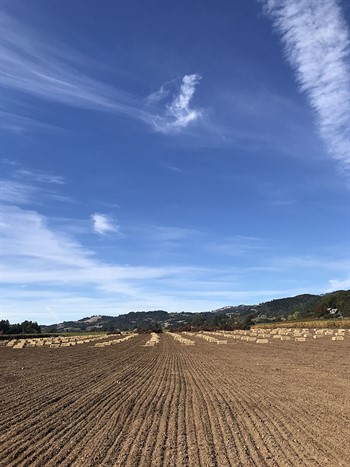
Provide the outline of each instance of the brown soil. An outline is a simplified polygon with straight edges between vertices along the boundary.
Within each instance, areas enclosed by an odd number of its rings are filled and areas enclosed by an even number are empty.
[[[50,348],[0,349],[0,466],[7,466],[182,466],[332,466],[350,466],[350,376],[349,365],[350,335],[343,341],[331,341],[331,337],[300,342],[272,340],[266,345],[234,340],[220,346],[195,337],[195,346],[184,346],[167,334],[162,334],[159,345],[143,347],[149,336],[140,335],[117,345],[97,349],[90,344],[56,349]]]

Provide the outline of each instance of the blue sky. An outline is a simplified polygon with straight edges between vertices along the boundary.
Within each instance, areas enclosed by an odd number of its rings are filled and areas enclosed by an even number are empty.
[[[345,2],[332,0],[139,1],[32,1],[2,0],[1,8],[1,161],[2,228],[1,261],[2,271],[1,318],[14,322],[31,319],[43,324],[98,314],[118,315],[133,310],[204,311],[227,305],[250,304],[301,293],[321,293],[350,287],[349,229],[349,9]]]

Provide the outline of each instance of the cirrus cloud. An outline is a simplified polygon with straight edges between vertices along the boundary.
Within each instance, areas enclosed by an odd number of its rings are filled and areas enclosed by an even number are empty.
[[[286,58],[294,69],[301,91],[307,95],[310,104],[316,115],[318,131],[331,157],[336,160],[341,169],[346,171],[350,170],[349,137],[350,80],[349,73],[349,58],[350,54],[348,29],[339,2],[334,0],[259,0],[264,5],[266,13],[272,18],[275,27],[281,36],[284,44]]]
[[[0,44],[1,66],[0,72],[1,86],[5,89],[11,90],[52,102],[88,110],[102,111],[141,121],[157,132],[165,134],[178,133],[200,117],[201,112],[189,106],[197,85],[201,77],[197,74],[184,75],[178,96],[170,95],[167,86],[178,79],[166,82],[159,90],[146,98],[134,95],[119,87],[102,81],[91,76],[82,70],[82,63],[89,63],[89,58],[81,55],[70,47],[62,43],[55,44],[35,30],[5,12],[2,12],[2,27]],[[54,127],[23,116],[14,111],[6,112],[5,129],[18,132],[26,129],[49,129]],[[164,105],[163,101],[168,95],[173,98],[170,104]],[[73,62],[72,56],[77,57]]]

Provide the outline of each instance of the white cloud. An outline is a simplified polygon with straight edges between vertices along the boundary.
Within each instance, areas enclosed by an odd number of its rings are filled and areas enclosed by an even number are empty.
[[[119,226],[115,224],[113,219],[109,216],[104,214],[96,213],[91,216],[91,218],[93,222],[93,230],[97,233],[101,235],[107,234],[108,233],[119,232],[120,230]]]
[[[282,36],[287,59],[296,71],[297,79],[301,89],[307,96],[312,107],[316,114],[318,129],[328,152],[338,163],[343,170],[348,170],[350,166],[349,131],[350,86],[349,67],[349,34],[339,2],[335,0],[260,0],[264,5],[267,12],[273,20],[276,28]]]
[[[201,78],[197,73],[192,75],[185,75],[183,78],[181,87],[179,95],[173,100],[168,109],[170,115],[174,117],[173,125],[182,127],[183,126],[187,126],[188,122],[189,122],[195,119],[200,115],[199,111],[191,109],[189,107],[190,102],[194,94],[196,86]]]
[[[174,97],[171,103],[166,106],[165,115],[161,116],[159,115],[154,119],[153,123],[156,130],[166,134],[176,132],[187,127],[192,122],[196,121],[203,114],[199,109],[190,108],[190,103],[193,97],[196,87],[199,83],[201,76],[197,74],[192,74],[183,76],[181,87],[178,95]]]

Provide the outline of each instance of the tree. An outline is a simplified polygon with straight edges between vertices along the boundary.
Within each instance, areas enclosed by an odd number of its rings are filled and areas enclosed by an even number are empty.
[[[255,311],[254,313],[250,313],[242,318],[239,323],[239,324],[242,329],[250,329],[251,326],[255,324],[254,323],[253,319],[256,315]]]
[[[25,321],[21,323],[22,333],[30,334],[33,333],[39,333],[41,332],[40,327],[37,322],[34,322],[26,320]]]
[[[203,325],[204,324],[204,320],[203,317],[198,314],[196,314],[192,319],[190,323],[191,326],[195,327],[199,327]]]
[[[10,324],[8,320],[0,320],[0,334],[8,334],[10,330]]]

